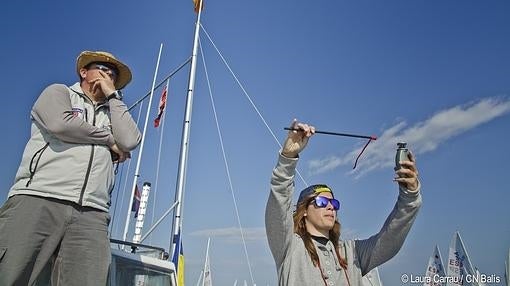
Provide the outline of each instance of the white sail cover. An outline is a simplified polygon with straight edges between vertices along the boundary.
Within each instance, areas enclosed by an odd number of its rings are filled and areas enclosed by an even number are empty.
[[[365,286],[383,286],[382,282],[380,278],[378,269],[377,267],[373,269],[364,276],[362,278],[362,285]]]
[[[433,253],[429,259],[428,265],[426,271],[423,286],[445,286],[445,271],[444,266],[442,262],[442,258],[437,244],[434,249]]]
[[[460,232],[456,232],[453,237],[450,244],[449,250],[446,286],[468,286],[477,285],[477,283],[473,283],[473,277],[476,277],[476,273],[472,265],[459,233]]]

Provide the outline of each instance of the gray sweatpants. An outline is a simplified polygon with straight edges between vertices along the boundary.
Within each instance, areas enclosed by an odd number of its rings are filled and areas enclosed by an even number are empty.
[[[111,255],[107,229],[109,222],[109,213],[88,207],[81,207],[74,203],[48,198],[24,195],[17,195],[8,199],[6,203],[0,209],[0,286],[49,285],[47,280],[51,275],[51,285],[59,285],[102,286],[106,284]],[[51,273],[42,275],[48,269]]]

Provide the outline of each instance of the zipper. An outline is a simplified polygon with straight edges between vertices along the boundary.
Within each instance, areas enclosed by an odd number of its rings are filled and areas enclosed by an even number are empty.
[[[45,150],[49,145],[49,142],[47,142],[43,147],[35,152],[31,159],[29,167],[30,176],[29,179],[26,184],[26,187],[28,187],[32,181],[33,178],[37,169],[38,164],[42,155]],[[37,158],[37,159],[34,166],[33,166],[36,156]],[[33,167],[33,169],[32,170],[32,165]]]
[[[83,202],[83,198],[87,185],[91,170],[94,154],[95,149],[95,145],[91,143],[91,151],[89,159],[89,161],[86,174],[84,180],[78,203],[81,207]],[[96,107],[94,103],[93,106],[93,120],[92,125],[95,126],[96,116]],[[87,113],[86,111],[85,116],[87,119],[88,111]]]

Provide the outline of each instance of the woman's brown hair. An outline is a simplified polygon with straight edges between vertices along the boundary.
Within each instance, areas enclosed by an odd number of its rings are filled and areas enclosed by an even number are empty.
[[[296,210],[293,215],[294,227],[294,233],[298,234],[303,240],[305,247],[311,258],[312,262],[314,266],[319,266],[319,258],[312,240],[311,236],[306,229],[305,214],[308,206],[317,195],[314,195],[304,200],[296,206]],[[333,228],[329,231],[329,235],[328,239],[333,243],[337,257],[339,261],[342,268],[347,270],[347,263],[346,259],[341,257],[339,251],[340,224],[336,218]]]

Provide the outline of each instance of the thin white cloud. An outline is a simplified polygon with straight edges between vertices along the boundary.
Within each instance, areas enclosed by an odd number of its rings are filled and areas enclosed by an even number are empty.
[[[480,125],[510,112],[510,98],[506,97],[492,97],[454,107],[440,111],[425,121],[419,122],[412,126],[408,127],[406,122],[402,121],[384,131],[377,140],[372,142],[362,156],[356,169],[349,173],[356,173],[358,177],[372,170],[393,166],[396,143],[402,141],[407,142],[415,155],[421,154],[435,150],[441,144],[455,136],[459,135],[472,129]],[[361,147],[344,155],[330,157],[311,161],[309,165],[310,170],[315,174],[327,172],[344,165],[352,166],[356,157],[361,150]]]
[[[193,236],[208,237],[212,237],[221,238],[223,241],[235,243],[242,243],[240,228],[230,227],[228,228],[207,229],[196,231],[189,234]],[[255,227],[253,228],[243,228],[243,232],[244,238],[246,242],[253,242],[266,241],[266,233],[264,227]]]

